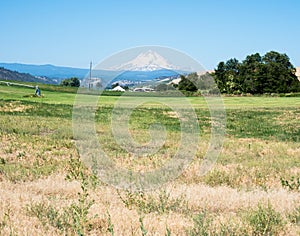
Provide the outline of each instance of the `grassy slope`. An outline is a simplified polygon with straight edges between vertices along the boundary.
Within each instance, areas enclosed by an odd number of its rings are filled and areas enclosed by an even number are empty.
[[[91,231],[98,235],[107,233],[109,228],[108,211],[117,235],[141,234],[141,224],[138,218],[142,217],[144,226],[151,235],[155,233],[163,235],[168,227],[174,235],[191,234],[208,224],[207,230],[218,235],[221,230],[242,235],[251,234],[256,230],[249,219],[259,202],[265,204],[269,201],[284,220],[284,226],[276,224],[274,216],[269,220],[275,225],[276,233],[295,235],[299,232],[298,220],[291,220],[290,215],[295,215],[293,219],[297,219],[296,207],[300,204],[299,192],[288,191],[281,186],[280,177],[288,178],[300,175],[299,121],[300,113],[300,98],[246,97],[225,97],[224,101],[227,113],[227,134],[222,153],[213,170],[205,176],[198,176],[197,171],[207,147],[209,138],[209,114],[203,98],[188,98],[196,110],[202,132],[200,148],[194,163],[175,181],[159,190],[141,196],[120,191],[123,202],[115,189],[100,183],[95,191],[90,190],[90,194],[96,201],[89,213],[98,215],[93,224]],[[57,225],[49,223],[49,212],[42,218],[36,217],[44,214],[47,207],[38,207],[37,202],[63,209],[70,202],[75,202],[78,197],[76,192],[81,190],[78,181],[66,182],[64,178],[70,165],[69,158],[78,156],[72,140],[71,117],[75,94],[55,91],[55,87],[42,89],[43,98],[23,97],[34,93],[34,89],[0,86],[0,136],[1,140],[0,159],[0,183],[2,208],[0,210],[0,234],[15,233],[19,235],[31,235],[44,234],[59,235],[63,232]],[[146,158],[134,159],[116,145],[110,131],[110,114],[114,103],[120,98],[111,96],[101,96],[96,128],[99,133],[99,140],[111,158],[124,167],[138,169],[157,168],[165,162],[160,156],[169,159],[177,146],[179,126],[176,118],[172,117],[168,108],[160,104],[148,104],[134,111],[131,126],[134,137],[141,142],[148,142],[148,125],[157,120],[161,121],[166,125],[169,136],[162,152],[151,156],[150,160]],[[192,217],[207,211],[207,216],[200,226],[193,222]],[[124,97],[125,101],[130,102],[132,98]],[[34,227],[26,227],[29,221]],[[181,106],[180,98],[175,101]],[[173,98],[163,98],[167,101]]]

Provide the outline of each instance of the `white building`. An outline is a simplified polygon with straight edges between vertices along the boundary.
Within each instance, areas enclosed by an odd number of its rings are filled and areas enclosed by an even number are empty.
[[[111,90],[113,91],[117,91],[124,92],[125,90],[125,89],[118,85],[118,86],[115,87]]]

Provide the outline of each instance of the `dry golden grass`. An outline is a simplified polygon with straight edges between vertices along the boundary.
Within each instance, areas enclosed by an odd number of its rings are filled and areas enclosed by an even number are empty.
[[[216,228],[216,232],[221,223],[238,227],[245,227],[242,222],[242,213],[256,208],[258,204],[266,204],[270,202],[274,209],[282,215],[287,222],[281,234],[296,235],[300,231],[300,227],[289,222],[286,217],[300,204],[300,193],[283,189],[279,180],[280,175],[286,176],[299,174],[300,170],[297,160],[299,153],[299,146],[295,143],[264,141],[256,139],[238,139],[228,138],[226,142],[221,156],[214,168],[207,176],[197,176],[201,162],[201,158],[195,161],[184,173],[181,177],[163,188],[170,194],[170,199],[182,199],[187,202],[187,208],[180,211],[172,211],[160,214],[156,212],[144,213],[136,207],[129,208],[125,206],[118,194],[117,190],[109,186],[100,185],[94,190],[90,190],[90,198],[96,200],[89,212],[90,216],[98,215],[96,219],[91,218],[92,228],[88,235],[111,235],[108,231],[108,215],[110,213],[115,235],[141,235],[141,224],[139,220],[141,218],[148,235],[165,235],[167,227],[173,235],[185,235],[187,229],[193,226],[192,216],[200,212],[207,211],[214,218],[210,226]],[[78,198],[77,193],[81,191],[79,181],[65,181],[66,170],[62,169],[48,177],[44,177],[32,180],[18,181],[14,183],[4,177],[0,183],[0,196],[1,200],[0,215],[0,220],[3,226],[0,232],[3,236],[12,233],[19,235],[62,235],[61,231],[49,225],[42,224],[36,217],[28,215],[26,208],[32,204],[43,203],[61,209],[68,206]],[[16,161],[22,163],[32,163],[36,157],[35,149],[31,143],[19,138],[3,135],[2,142],[5,146],[12,145],[12,151],[1,150],[1,157],[8,161]],[[60,155],[53,149],[49,147],[43,152],[45,165],[49,164],[50,158],[64,160],[69,152],[76,155],[75,149],[66,147],[61,149]],[[213,174],[219,171],[224,176],[229,176],[229,183]],[[158,197],[159,190],[145,194],[151,196]],[[261,174],[260,179],[256,180],[255,174],[259,172]],[[19,152],[25,152],[24,156],[17,157]],[[200,146],[205,147],[207,143],[203,142]],[[34,145],[42,146],[42,143],[35,143]],[[286,166],[293,166],[293,168],[286,168]],[[262,183],[267,188],[262,188]],[[247,159],[242,157],[247,155]],[[232,181],[233,186],[229,186]]]
[[[260,189],[253,189],[252,191],[238,190],[226,186],[212,187],[201,184],[183,184],[175,182],[165,187],[170,196],[175,199],[182,196],[188,203],[190,216],[206,209],[211,214],[215,214],[215,222],[226,222],[233,219],[237,222],[240,220],[238,216],[239,212],[247,211],[256,207],[258,203],[267,203],[269,201],[275,209],[283,215],[287,215],[300,205],[300,195],[296,192],[290,192],[284,189],[274,189],[267,192]],[[38,202],[44,202],[53,206],[60,208],[67,206],[77,198],[77,194],[80,190],[80,184],[75,181],[69,182],[65,180],[63,175],[53,175],[44,179],[40,179],[30,182],[25,182],[13,184],[8,181],[1,181],[0,186],[1,205],[0,212],[0,219],[9,211],[9,221],[2,231],[2,235],[6,235],[11,230],[19,235],[61,235],[61,232],[50,226],[45,227],[34,217],[30,217],[26,212],[26,206]],[[97,219],[93,220],[94,229],[90,233],[90,235],[110,235],[107,231],[108,224],[107,221],[108,217],[107,212],[111,215],[111,220],[114,227],[115,235],[141,235],[139,218],[142,217],[145,227],[150,235],[164,235],[167,227],[171,230],[172,235],[184,235],[187,227],[193,226],[191,218],[187,215],[174,212],[166,214],[148,213],[150,214],[139,213],[136,208],[130,209],[126,208],[113,187],[100,185],[96,190],[91,192],[91,198],[95,199],[95,203],[90,210],[89,215],[98,215]],[[296,235],[299,230],[299,226],[288,224],[289,235]]]
[[[136,207],[129,208],[125,206],[118,194],[117,190],[110,186],[100,185],[94,190],[90,190],[90,198],[96,200],[89,212],[90,216],[98,215],[96,219],[91,218],[92,228],[88,235],[111,235],[108,231],[108,215],[110,213],[115,235],[141,235],[141,224],[139,220],[141,218],[148,235],[165,235],[167,227],[173,235],[185,235],[187,229],[193,226],[192,216],[200,212],[207,211],[213,218],[212,227],[216,228],[216,232],[221,223],[234,227],[244,227],[242,220],[242,213],[256,208],[258,204],[266,204],[270,202],[274,209],[286,218],[286,224],[281,234],[296,235],[300,231],[300,227],[287,221],[287,217],[296,207],[300,206],[300,193],[283,189],[279,179],[280,175],[288,176],[297,175],[300,171],[297,160],[299,153],[299,148],[296,143],[292,143],[269,141],[264,141],[256,139],[238,139],[228,138],[226,142],[221,156],[214,168],[207,176],[197,176],[201,162],[201,158],[197,160],[186,170],[182,176],[163,188],[170,195],[170,199],[176,199],[183,198],[187,203],[188,208],[181,211],[172,211],[160,214],[156,212],[143,213]],[[77,181],[65,181],[66,171],[62,169],[49,176],[36,179],[32,181],[18,181],[14,183],[4,177],[0,183],[1,206],[0,211],[0,222],[4,223],[0,232],[4,235],[11,233],[18,235],[62,235],[61,231],[49,225],[43,225],[35,216],[29,216],[26,209],[30,204],[45,203],[59,209],[66,207],[77,200],[81,184]],[[33,162],[35,155],[34,149],[30,143],[23,143],[15,137],[3,136],[2,138],[4,145],[13,144],[13,149],[9,152],[1,149],[1,157],[10,161],[14,160],[22,163]],[[48,148],[44,153],[46,165],[52,157],[65,159],[68,152],[77,155],[73,148],[62,148],[60,155],[54,155],[55,149]],[[224,177],[226,172],[233,186],[221,180],[213,174],[219,171]],[[146,193],[147,195],[157,197],[160,190],[153,192]],[[17,153],[25,151],[26,155],[16,159]],[[261,179],[255,181],[257,172],[261,173]],[[200,146],[205,147],[207,143],[203,142]],[[286,168],[286,166],[293,166],[293,168]],[[249,144],[252,151],[249,153]],[[261,187],[262,182],[266,188]],[[248,155],[246,159],[242,157]]]

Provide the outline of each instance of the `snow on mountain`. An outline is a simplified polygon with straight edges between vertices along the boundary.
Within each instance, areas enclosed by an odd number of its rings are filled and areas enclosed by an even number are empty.
[[[110,68],[110,69],[120,71],[145,71],[166,70],[178,70],[178,68],[170,63],[162,56],[156,52],[151,50],[146,51],[140,54],[132,60],[128,62]]]

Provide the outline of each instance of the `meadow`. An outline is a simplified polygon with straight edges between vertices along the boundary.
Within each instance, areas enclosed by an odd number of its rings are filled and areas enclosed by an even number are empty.
[[[196,112],[200,130],[200,139],[195,157],[187,169],[176,179],[152,191],[133,191],[117,189],[107,184],[95,175],[94,171],[85,167],[81,160],[76,147],[72,127],[72,114],[76,91],[49,86],[41,87],[43,97],[33,97],[34,89],[0,85],[0,235],[300,235],[300,97],[223,97],[226,113],[226,133],[222,151],[212,170],[204,176],[199,176],[198,172],[209,144],[211,131],[210,114],[204,99],[200,97],[187,97]],[[175,153],[180,141],[180,125],[177,117],[170,108],[162,103],[145,103],[135,109],[130,116],[130,132],[136,141],[143,144],[149,142],[149,127],[154,123],[159,122],[165,126],[167,135],[164,145],[155,154],[136,158],[119,146],[114,139],[111,128],[112,111],[120,96],[104,96],[100,97],[95,116],[95,124],[98,140],[103,150],[117,166],[136,171],[150,171],[162,167]],[[171,102],[183,109],[181,98],[163,97],[160,101]],[[122,97],[124,101],[130,103],[132,97]],[[143,102],[144,95],[136,98]]]

